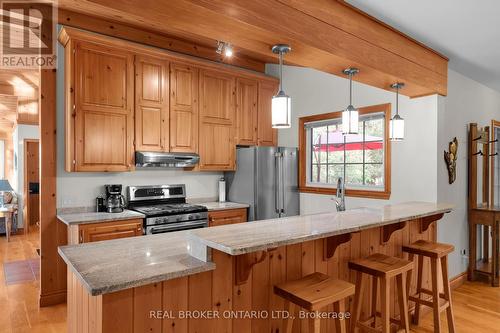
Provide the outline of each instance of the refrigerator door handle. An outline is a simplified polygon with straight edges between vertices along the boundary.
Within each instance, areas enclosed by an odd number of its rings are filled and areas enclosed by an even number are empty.
[[[285,153],[281,152],[280,159],[281,168],[280,172],[281,176],[281,205],[280,209],[281,217],[285,216],[284,215],[285,209],[285,177],[284,170],[285,172],[284,163],[284,154]]]
[[[278,215],[280,212],[280,206],[279,208],[280,202],[279,196],[280,176],[279,166],[280,162],[279,153],[275,153],[275,174],[274,181],[275,201],[275,211]]]

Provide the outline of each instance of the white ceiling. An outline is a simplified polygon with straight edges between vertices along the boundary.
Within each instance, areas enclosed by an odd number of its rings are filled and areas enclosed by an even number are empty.
[[[443,54],[450,59],[450,68],[500,92],[500,0],[484,0],[480,1],[462,0],[384,0],[380,1],[372,0],[346,0],[351,4]]]

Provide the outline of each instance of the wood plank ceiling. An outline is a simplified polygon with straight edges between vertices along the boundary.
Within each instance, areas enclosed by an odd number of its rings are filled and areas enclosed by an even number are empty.
[[[12,131],[15,124],[19,123],[30,124],[37,124],[38,112],[38,97],[39,75],[37,70],[23,69],[24,70],[12,69],[0,69],[0,132],[8,133]]]
[[[278,43],[289,43],[294,50],[285,58],[288,64],[309,67],[339,75],[342,69],[352,65],[362,69],[356,80],[388,90],[390,84],[397,81],[405,82],[406,86],[402,93],[412,97],[437,93],[443,95],[447,94],[447,58],[341,1],[327,0],[171,0],[167,1],[147,0],[116,1],[112,0],[59,0],[60,11],[59,23],[86,26],[91,30],[124,38],[125,25],[133,27],[135,36],[129,39],[140,41],[141,28],[146,36],[150,32],[164,34],[163,38],[153,34],[148,35],[152,42],[142,39],[143,43],[180,51],[179,41],[174,47],[168,44],[170,36],[184,42],[185,53],[193,54],[193,48],[204,58],[221,61],[215,54],[215,41],[220,40],[232,43],[238,56],[233,60],[236,65],[257,70],[263,70],[263,63],[276,62],[276,58],[271,51],[271,45]],[[116,28],[112,23],[93,29],[80,18],[80,24],[72,22],[68,11],[83,13],[116,23]],[[195,46],[189,50],[189,44]]]

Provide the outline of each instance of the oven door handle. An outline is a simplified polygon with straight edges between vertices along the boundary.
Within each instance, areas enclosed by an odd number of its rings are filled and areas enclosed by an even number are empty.
[[[159,226],[151,227],[147,230],[147,234],[154,234],[166,232],[170,231],[174,231],[199,228],[208,226],[208,224],[206,220],[203,221],[193,222],[171,223],[167,225],[169,226]]]

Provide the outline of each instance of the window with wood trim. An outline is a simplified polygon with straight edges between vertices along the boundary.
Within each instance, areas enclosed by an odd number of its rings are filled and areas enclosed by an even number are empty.
[[[299,118],[300,171],[300,191],[331,195],[336,193],[337,178],[344,177],[346,186],[346,196],[352,196],[385,199],[389,199],[391,174],[390,159],[390,145],[388,129],[391,112],[391,103],[359,108],[359,133],[347,135],[342,134],[342,111]]]

